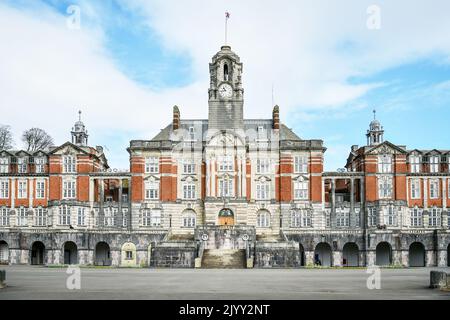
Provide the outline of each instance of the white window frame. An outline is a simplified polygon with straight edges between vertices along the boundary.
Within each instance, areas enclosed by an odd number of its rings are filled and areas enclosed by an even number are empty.
[[[434,179],[429,181],[429,187],[430,193],[429,195],[430,199],[439,199],[440,193],[440,181],[436,179]]]
[[[148,200],[158,200],[159,198],[160,189],[160,185],[159,181],[145,181],[144,186],[145,184],[145,199]]]
[[[397,213],[398,211],[396,207],[391,205],[385,209],[385,217],[384,221],[387,226],[396,226],[397,224]]]
[[[350,225],[350,212],[339,208],[336,208],[336,227],[349,227]]]
[[[10,164],[9,157],[0,157],[0,173],[9,173],[9,166]]]
[[[421,159],[419,155],[412,155],[409,157],[410,165],[410,172],[413,173],[420,173],[421,171]]]
[[[18,187],[17,198],[20,199],[27,199],[28,197],[28,181],[26,180],[18,180]]]
[[[218,170],[221,172],[233,172],[234,170],[234,157],[230,155],[225,155],[220,157],[219,158],[219,163]]]
[[[10,221],[9,210],[7,207],[0,207],[0,226],[4,226],[2,227],[8,226],[10,225]]]
[[[47,226],[47,211],[45,208],[39,207],[35,209],[35,225],[38,226]]]
[[[28,224],[28,217],[27,208],[22,206],[17,209],[17,225],[20,226],[27,226]]]
[[[393,156],[390,154],[383,154],[378,156],[378,172],[381,173],[392,173],[393,163]]]
[[[153,156],[149,156],[145,158],[145,173],[159,173],[159,157]]]
[[[63,180],[63,198],[66,199],[76,199],[77,193],[77,181],[74,179],[70,179],[66,180]]]
[[[291,221],[290,226],[294,228],[298,228],[302,226],[302,216],[301,211],[297,210],[291,212]]]
[[[221,197],[233,197],[234,195],[234,177],[223,177],[218,180],[218,184],[219,188],[218,189],[220,198]]]
[[[161,220],[162,214],[161,210],[157,209],[156,210],[150,209],[144,209],[143,213],[142,214],[142,225],[146,227],[157,227],[161,226]]]
[[[66,226],[71,224],[71,207],[67,206],[68,205],[64,205],[59,207],[59,221],[58,219],[59,225]]]
[[[75,155],[63,155],[62,158],[63,166],[62,164],[63,169],[63,173],[76,173],[77,171],[77,160]]]
[[[421,197],[421,183],[420,179],[411,179],[411,199],[420,199]]]
[[[194,161],[192,160],[185,159],[182,164],[183,168],[183,174],[195,174],[195,172],[196,166]]]
[[[368,210],[368,225],[372,227],[377,225],[378,223],[378,212],[377,207],[369,207]]]
[[[298,155],[294,157],[294,173],[308,173],[308,163],[309,157],[305,155]]]
[[[410,226],[413,227],[422,227],[423,225],[423,214],[422,210],[416,207],[411,209],[410,210]]]
[[[429,219],[429,226],[432,227],[440,227],[441,225],[441,209],[439,208],[434,207],[430,210]]]
[[[85,208],[83,207],[78,207],[77,210],[77,225],[80,226],[84,226],[86,225],[85,221],[86,219]]]
[[[44,173],[45,171],[45,166],[46,160],[45,162],[45,157],[36,157],[34,158],[35,164],[35,172],[38,173]]]
[[[264,210],[262,210],[257,213],[257,227],[260,228],[270,228],[271,223],[270,225],[271,216],[269,212]]]
[[[9,197],[9,193],[10,185],[9,180],[0,180],[0,199],[8,199]]]
[[[429,172],[432,173],[438,173],[439,171],[439,160],[440,156],[434,155],[433,156],[429,156]]]
[[[36,183],[36,199],[44,199],[45,197],[45,180],[37,180]]]
[[[196,225],[196,214],[193,212],[187,212],[182,215],[183,225],[184,228],[194,228]]]
[[[17,167],[18,173],[27,173],[28,170],[27,161],[26,157],[19,157],[17,160]]]
[[[388,199],[392,198],[393,194],[393,178],[390,176],[383,176],[378,178],[378,194],[380,199]]]
[[[309,185],[308,181],[294,181],[294,199],[297,200],[308,200],[309,198]]]
[[[196,199],[196,183],[194,182],[184,182],[183,185],[183,199]]]
[[[271,170],[270,169],[271,164],[269,158],[257,158],[256,163],[256,173],[259,174],[269,174]]]
[[[256,184],[256,199],[259,200],[266,200],[270,199],[270,181],[257,181]]]

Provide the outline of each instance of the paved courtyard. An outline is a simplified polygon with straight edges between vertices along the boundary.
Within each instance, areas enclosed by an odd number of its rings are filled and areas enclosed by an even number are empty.
[[[444,270],[450,273],[450,268],[381,269],[381,290],[367,290],[366,281],[369,276],[364,269],[317,269],[229,270],[210,269],[206,270],[182,269],[103,269],[81,268],[81,290],[67,290],[66,285],[67,276],[65,268],[55,268],[24,266],[1,266],[0,269],[6,269],[8,287],[0,290],[0,300],[9,299],[445,299],[450,300],[450,293],[428,288],[430,270]]]

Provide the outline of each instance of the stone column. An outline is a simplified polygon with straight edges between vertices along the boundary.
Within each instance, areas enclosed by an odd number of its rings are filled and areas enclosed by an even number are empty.
[[[10,188],[11,204],[11,209],[15,209],[15,188],[16,180],[15,178],[11,178],[10,183],[11,184]]]
[[[99,227],[103,227],[104,225],[104,183],[104,179],[100,177],[99,182],[100,183],[99,190],[100,195],[99,204],[98,225]]]
[[[94,201],[94,183],[95,179],[94,178],[90,178],[89,181],[89,201],[90,211],[94,210],[93,209]]]
[[[242,161],[242,195],[245,199],[247,194],[246,175],[247,177],[246,168],[246,162],[247,160],[245,156],[244,157]]]
[[[428,208],[428,178],[423,178],[423,193],[424,205],[424,209],[427,210]]]
[[[241,174],[242,158],[240,157],[238,157],[237,162],[238,172],[237,177],[238,177],[237,181],[238,180],[236,188],[236,197],[242,197],[241,189],[242,173]]]
[[[131,178],[128,178],[128,209],[127,224],[127,228],[130,232],[132,229],[132,216],[133,218],[132,211],[132,193]]]
[[[356,219],[354,211],[354,178],[351,178],[350,181],[350,219],[351,227],[356,227]]]
[[[330,224],[331,228],[334,228],[336,225],[336,207],[335,190],[335,186],[336,182],[335,178],[331,178],[331,207]]]
[[[118,204],[118,215],[116,223],[116,226],[120,228],[123,226],[123,221],[122,202],[122,195],[123,191],[122,178],[120,178],[119,181]]]

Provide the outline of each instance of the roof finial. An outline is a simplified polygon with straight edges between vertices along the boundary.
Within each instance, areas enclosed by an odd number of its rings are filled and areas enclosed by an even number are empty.
[[[373,112],[374,116],[374,120],[376,120],[376,111],[374,108]]]
[[[81,121],[81,115],[82,111],[80,110],[78,111],[79,115],[79,121]]]

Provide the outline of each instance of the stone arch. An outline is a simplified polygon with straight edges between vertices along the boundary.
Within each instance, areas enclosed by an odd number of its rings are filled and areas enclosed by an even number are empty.
[[[193,228],[196,226],[197,222],[197,215],[194,209],[184,209],[181,215],[182,222],[181,225],[185,228]]]
[[[359,250],[358,245],[354,242],[348,242],[344,245],[343,250],[343,266],[352,267],[360,266],[359,265]]]
[[[379,242],[376,248],[376,265],[381,266],[387,266],[391,264],[392,264],[392,249],[391,245],[387,242]]]
[[[32,265],[44,265],[45,263],[46,253],[45,244],[40,241],[34,241],[31,247],[31,258],[30,260]]]
[[[270,212],[266,209],[261,209],[257,211],[256,216],[257,224],[256,222],[257,227],[262,228],[267,228],[271,226],[271,216]]]
[[[122,245],[121,252],[121,266],[136,266],[137,264],[137,255],[136,246],[133,242],[127,242]]]
[[[414,242],[410,245],[409,250],[409,266],[412,267],[424,267],[425,265],[425,256],[426,258],[425,251],[425,246],[420,242]]]
[[[317,244],[314,254],[314,262],[319,265],[328,267],[332,266],[332,251],[331,247],[328,243],[324,242],[320,242],[322,243]]]
[[[63,250],[64,264],[69,265],[78,264],[78,250],[77,246],[74,242],[70,241],[67,241],[64,243]]]
[[[94,257],[94,263],[95,265],[104,266],[110,266],[111,264],[111,257],[110,246],[105,242],[98,242],[95,248]]]
[[[0,242],[0,264],[9,264],[9,247],[7,242],[2,240]]]
[[[219,211],[218,218],[219,225],[234,225],[235,219],[235,218],[234,214],[232,210],[228,208],[224,208]]]
[[[300,242],[299,244],[300,260],[300,266],[305,266],[306,263],[305,252],[303,245]]]

